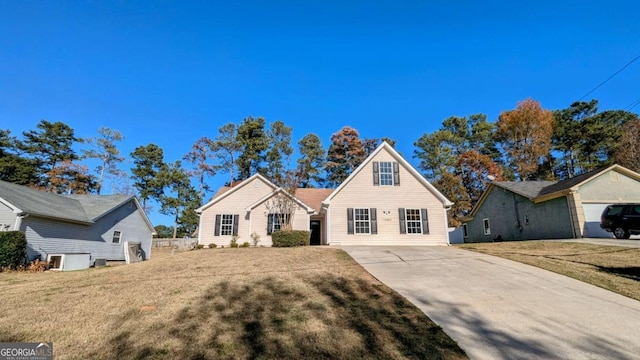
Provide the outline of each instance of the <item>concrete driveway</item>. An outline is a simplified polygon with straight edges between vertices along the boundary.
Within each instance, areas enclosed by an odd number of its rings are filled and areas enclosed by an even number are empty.
[[[342,247],[371,274],[410,300],[446,331],[474,359],[640,359],[640,302],[573,279],[527,265],[491,256],[451,247],[348,247]]]

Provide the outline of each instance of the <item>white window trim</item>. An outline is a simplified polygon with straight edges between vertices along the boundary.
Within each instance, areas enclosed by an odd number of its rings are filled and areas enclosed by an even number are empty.
[[[393,166],[393,162],[389,161],[380,161],[382,162],[378,162],[378,175],[379,179],[378,179],[380,187],[381,186],[394,186],[394,177]],[[383,163],[388,164],[390,164],[390,173],[383,173],[385,174],[389,174],[390,176],[391,184],[383,184],[382,181],[382,176],[383,174],[382,169],[382,165]]]
[[[353,213],[353,221],[354,235],[371,235],[371,213],[370,208],[354,208]],[[357,221],[364,222],[365,220],[356,220],[356,214],[357,210],[366,210],[368,220],[366,220],[366,221],[368,224],[368,232],[357,232]]]
[[[221,214],[219,232],[220,236],[233,236],[234,220],[234,214]],[[230,226],[230,230],[230,234],[223,234],[223,226]],[[231,220],[231,221],[230,225],[228,224],[224,224],[224,220],[225,216],[230,216]]]
[[[529,225],[530,221],[528,213],[525,213],[523,216],[523,220],[525,225]]]
[[[463,238],[468,238],[468,226],[465,222],[465,224],[463,224]]]
[[[114,244],[118,245],[122,243],[123,234],[122,231],[116,230],[114,230],[112,234],[112,244]],[[118,242],[116,242],[114,241],[116,231],[118,234]]]
[[[483,227],[484,235],[489,235],[491,234],[490,223],[489,218],[484,218],[483,221]],[[484,225],[487,224],[487,226]]]
[[[422,213],[421,209],[417,208],[405,208],[405,235],[423,235],[424,233],[423,224]],[[420,232],[418,233],[410,233],[409,231],[409,227],[408,210],[417,210],[420,219],[419,220]],[[417,221],[415,220],[410,220],[413,221]]]

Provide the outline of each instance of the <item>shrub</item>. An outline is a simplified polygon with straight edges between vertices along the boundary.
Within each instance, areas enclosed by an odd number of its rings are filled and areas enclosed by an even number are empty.
[[[230,242],[230,247],[233,248],[237,248],[238,246],[238,240],[239,236],[235,235],[233,235]]]
[[[210,249],[217,248],[217,244],[214,243],[210,243],[209,246]]]
[[[254,248],[255,247],[257,247],[260,240],[260,235],[258,234],[254,231],[251,235],[252,240]]]
[[[246,248],[250,247],[250,243],[248,242],[244,242],[241,246],[241,247]]]
[[[292,230],[284,230],[272,233],[272,239],[273,247],[287,247],[306,246],[310,245],[310,231]]]
[[[203,249],[204,248],[204,244],[198,244],[196,248],[199,249]]]
[[[10,231],[8,232],[0,232],[0,269],[7,267],[8,268],[15,269],[22,265],[24,265],[26,261],[27,251],[27,243],[25,234],[19,231]]]

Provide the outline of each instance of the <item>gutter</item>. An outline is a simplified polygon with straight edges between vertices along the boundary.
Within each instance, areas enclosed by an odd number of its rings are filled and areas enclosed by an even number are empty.
[[[14,226],[14,231],[20,231],[21,226],[22,222],[23,219],[29,217],[29,214],[25,213],[20,213],[16,218],[16,220]]]

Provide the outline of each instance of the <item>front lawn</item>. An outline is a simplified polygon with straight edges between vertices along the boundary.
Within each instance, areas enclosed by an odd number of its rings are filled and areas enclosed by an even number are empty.
[[[538,241],[521,241],[490,243],[481,243],[457,245],[461,248],[497,256],[535,266],[574,278],[638,300],[640,300],[640,249],[614,246],[605,246],[581,243],[547,241],[542,240]]]
[[[55,359],[126,359],[155,358],[159,359],[326,358],[423,358],[464,359],[466,354],[439,327],[409,302],[369,275],[342,250],[306,247],[296,248],[205,249],[171,255],[165,251],[152,251],[152,261],[135,264],[92,269],[76,272],[0,273],[0,342],[54,342]]]

